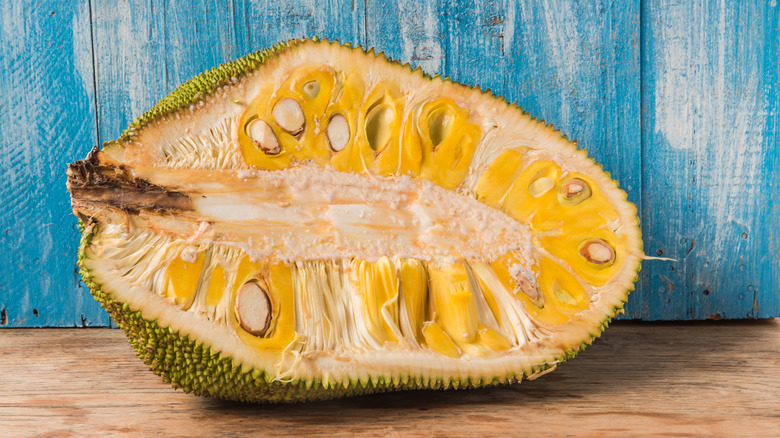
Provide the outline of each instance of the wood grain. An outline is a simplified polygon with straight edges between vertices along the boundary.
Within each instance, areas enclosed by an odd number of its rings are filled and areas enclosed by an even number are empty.
[[[86,0],[79,2],[60,2],[37,6],[29,2],[0,1],[0,146],[0,276],[0,326],[58,326],[107,325],[109,320],[81,282],[75,264],[78,241],[77,219],[70,212],[70,199],[65,186],[66,164],[84,156],[84,151],[97,143],[94,100],[94,85],[89,8]]]
[[[593,346],[549,375],[519,384],[478,390],[406,392],[299,405],[266,406],[238,404],[196,397],[174,390],[146,370],[118,329],[17,329],[0,331],[0,427],[4,436],[258,436],[299,435],[316,436],[352,435],[379,436],[621,436],[647,437],[670,436],[778,436],[780,425],[780,320],[743,322],[671,323],[660,324],[617,322]]]
[[[674,262],[646,263],[641,278],[641,292],[631,299],[646,306],[638,317],[680,319],[729,318],[757,318],[779,316],[780,304],[780,235],[778,229],[780,154],[780,9],[775,2],[690,2],[662,1],[648,2],[642,13],[643,57],[643,116],[642,217],[646,254],[674,258]]]

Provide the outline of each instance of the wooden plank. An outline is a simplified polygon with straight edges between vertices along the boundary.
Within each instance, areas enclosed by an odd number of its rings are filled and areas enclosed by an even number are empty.
[[[590,348],[552,373],[530,382],[478,390],[406,392],[299,405],[277,406],[244,405],[196,397],[174,390],[150,373],[134,354],[120,331],[104,329],[0,330],[0,377],[0,423],[5,436],[102,436],[118,434],[136,436],[277,436],[281,435],[334,436],[352,435],[379,436],[620,436],[650,437],[667,436],[777,436],[780,420],[780,320],[767,321],[651,324],[620,322],[612,327]]]
[[[319,36],[358,44],[362,43],[364,14],[361,5],[338,2],[324,5],[314,0],[268,4],[248,1],[222,3],[205,0],[185,5],[170,1],[156,2],[136,0],[128,2],[95,1],[93,5],[100,142],[117,138],[126,126],[180,84],[199,73],[250,52],[261,50],[291,38]]]
[[[89,9],[87,1],[37,5],[23,2],[1,1],[0,6],[2,21],[0,51],[0,171],[4,179],[0,187],[0,250],[2,261],[0,266],[0,326],[60,326],[105,325],[108,319],[80,282],[74,263],[78,245],[77,219],[70,212],[70,199],[65,187],[65,164],[81,157],[97,142],[94,106],[94,88]]]
[[[447,23],[444,9],[446,5],[439,1],[426,2],[421,0],[389,2],[367,0],[365,5],[366,13],[365,30],[367,48],[373,48],[378,52],[383,52],[391,59],[410,64],[414,68],[420,67],[425,72],[430,75],[442,74],[446,76],[445,65],[447,61],[446,46],[443,40]]]
[[[98,1],[92,3],[95,49],[95,60],[99,130],[99,141],[103,142],[117,138],[130,123],[176,87],[193,76],[237,56],[235,41],[238,33],[234,25],[233,5],[229,2],[226,6],[208,0],[180,5],[174,2],[158,2],[135,0],[124,2]]]
[[[506,56],[506,51],[515,47],[514,32],[515,27],[514,14],[517,6],[510,2],[507,6],[499,1],[476,2],[454,1],[447,6],[445,17],[447,17],[446,30],[443,35],[447,54],[445,75],[470,86],[478,86],[484,90],[489,90],[511,102],[516,101],[509,95],[516,90],[512,80],[507,81],[507,64],[512,58]]]
[[[310,1],[279,3],[269,5],[244,1],[223,3],[204,0],[184,5],[170,1],[156,2],[136,0],[128,2],[97,1],[93,3],[99,131],[100,142],[115,139],[135,119],[182,83],[199,73],[253,51],[261,50],[291,38],[317,35],[359,44],[362,40],[363,11],[355,5],[340,6],[341,2],[323,7],[318,2]],[[331,24],[338,32],[329,31]]]
[[[365,45],[364,25],[365,21],[365,9],[363,0],[335,1],[300,0],[278,2],[267,2],[256,0],[246,0],[236,5],[237,13],[236,18],[237,26],[243,33],[238,35],[238,45],[240,54],[261,50],[291,39],[319,37],[357,45]]]
[[[666,263],[646,263],[642,278],[648,310],[640,315],[648,319],[758,318],[777,316],[780,311],[780,261],[780,246],[777,228],[780,139],[780,80],[780,9],[772,2],[687,2],[665,1],[644,3],[642,20],[643,42],[643,120],[643,219],[646,253],[677,259]]]

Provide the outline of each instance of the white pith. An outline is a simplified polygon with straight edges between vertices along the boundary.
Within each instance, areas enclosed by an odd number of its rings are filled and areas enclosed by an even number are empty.
[[[193,227],[204,222],[208,224],[207,232],[199,237],[201,241],[231,245],[241,249],[255,259],[298,261],[355,258],[374,262],[382,256],[420,259],[424,261],[453,263],[460,259],[477,259],[491,261],[513,250],[530,255],[533,248],[529,226],[516,221],[501,211],[479,202],[471,195],[444,189],[428,181],[407,176],[382,178],[365,174],[340,172],[311,165],[300,165],[277,171],[239,171],[231,174],[138,167],[132,172],[135,176],[178,192],[198,194],[193,197],[194,212],[177,213],[175,228],[171,228],[169,217],[150,215],[135,221],[138,225],[188,238]]]
[[[251,233],[237,233],[242,239],[215,239],[220,220],[233,223],[239,214],[244,221],[268,221],[270,212],[279,211],[288,225],[300,220],[289,207],[265,199],[252,214],[224,207],[217,196],[194,202],[199,216],[190,218],[193,228],[176,229],[178,218],[150,217],[134,220],[133,224],[154,224],[157,229],[168,229],[173,237],[157,236],[139,229],[125,235],[125,224],[101,225],[92,245],[87,249],[85,262],[95,278],[115,299],[143,312],[144,317],[192,336],[249,368],[261,369],[281,379],[322,380],[326,385],[384,377],[403,382],[409,379],[507,380],[559,358],[598,332],[603,320],[622,304],[636,274],[641,249],[631,248],[617,274],[603,288],[588,287],[592,304],[566,324],[552,327],[533,321],[521,305],[490,272],[486,264],[514,245],[525,254],[551,255],[535,248],[526,223],[506,224],[497,210],[473,206],[470,196],[488,165],[505,149],[529,147],[525,167],[539,160],[553,159],[565,171],[582,172],[593,178],[621,216],[611,227],[616,233],[628,235],[632,241],[639,239],[634,206],[626,202],[622,190],[581,151],[549,127],[495,99],[488,99],[480,92],[434,78],[422,78],[422,74],[337,45],[307,43],[276,57],[232,86],[219,89],[199,104],[141,129],[128,143],[105,150],[113,159],[136,168],[139,175],[167,187],[175,185],[176,173],[152,172],[151,167],[178,169],[213,169],[215,185],[221,177],[243,179],[250,188],[271,174],[251,170],[243,161],[234,138],[236,119],[270,79],[282,82],[293,67],[305,62],[323,62],[346,71],[362,70],[369,90],[380,80],[395,82],[408,96],[406,112],[429,100],[444,96],[471,110],[470,121],[481,125],[483,137],[472,160],[468,176],[458,191],[451,191],[433,207],[448,214],[440,220],[466,224],[454,246],[445,247],[449,240],[441,239],[428,246],[401,244],[395,248],[392,236],[401,236],[406,224],[423,221],[433,213],[412,215],[387,235],[371,234],[372,250],[362,252],[357,245],[335,251],[322,246],[308,247],[303,235],[290,246],[249,239]],[[259,259],[301,260],[296,269],[301,280],[296,285],[296,309],[314,312],[341,303],[345,309],[358,308],[347,280],[341,281],[342,288],[333,287],[333,278],[321,274],[336,264],[343,269],[353,257],[373,260],[382,255],[398,258],[409,257],[436,262],[476,259],[469,268],[485,276],[504,313],[498,328],[514,345],[513,349],[487,357],[448,358],[410,341],[378,346],[361,330],[359,312],[329,315],[338,321],[339,336],[329,337],[318,324],[300,324],[296,311],[297,342],[283,354],[249,347],[238,338],[227,320],[232,304],[224,300],[215,308],[207,308],[201,294],[187,312],[176,307],[160,294],[164,268],[172,253],[165,249],[190,246],[218,251],[223,259],[238,258],[242,252]],[[445,190],[404,176],[374,181],[368,175],[344,174],[344,181],[362,178],[368,182],[359,196],[369,197],[387,180],[402,193],[405,183],[421,199],[435,198],[430,191]],[[463,219],[464,214],[490,216],[490,224],[505,224],[502,230],[475,229],[480,221]],[[350,210],[336,208],[325,217],[347,225]],[[339,193],[300,190],[298,196],[321,196],[320,203]],[[310,166],[300,164],[274,176],[310,172]],[[121,248],[129,242],[155,248],[155,254],[141,255],[143,248]],[[125,272],[134,253],[143,272]],[[373,210],[363,225],[386,219]],[[314,175],[324,181],[332,170],[324,169]],[[424,235],[429,229],[420,225],[413,235]],[[347,227],[333,226],[341,232],[351,232]],[[440,208],[443,200],[454,208]],[[479,239],[469,240],[469,236],[479,232]],[[288,253],[272,253],[271,247]],[[550,184],[540,183],[540,190]]]

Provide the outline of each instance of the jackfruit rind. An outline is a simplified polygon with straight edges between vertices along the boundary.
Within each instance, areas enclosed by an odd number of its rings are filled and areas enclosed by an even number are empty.
[[[94,234],[88,226],[82,237],[79,252],[80,274],[94,297],[127,335],[129,341],[137,355],[152,371],[174,387],[198,395],[245,402],[264,403],[292,403],[380,393],[392,391],[423,389],[467,389],[518,382],[525,378],[533,378],[555,368],[557,364],[573,357],[608,327],[611,317],[604,321],[582,342],[559,356],[513,375],[490,380],[478,379],[453,380],[424,378],[409,376],[402,378],[379,376],[365,380],[353,380],[335,383],[296,380],[288,381],[275,380],[263,371],[248,368],[184,333],[173,330],[169,327],[161,327],[157,321],[146,319],[143,313],[117,301],[97,283],[83,263],[85,250]],[[615,307],[612,312],[617,312],[620,307]]]
[[[68,182],[75,212],[86,224],[78,263],[94,295],[125,330],[140,357],[168,382],[198,394],[256,402],[312,400],[398,389],[464,387],[511,382],[543,373],[590,343],[621,308],[636,278],[642,253],[636,209],[599,166],[556,131],[497,98],[387,61],[382,56],[324,41],[293,41],[227,64],[190,80],[134,123],[121,138],[70,167]],[[259,301],[263,327],[250,327],[238,317],[238,293],[250,282]],[[349,119],[329,129],[335,113]],[[299,81],[294,75],[322,71]],[[246,127],[260,122],[266,131]],[[508,156],[511,164],[495,165]]]

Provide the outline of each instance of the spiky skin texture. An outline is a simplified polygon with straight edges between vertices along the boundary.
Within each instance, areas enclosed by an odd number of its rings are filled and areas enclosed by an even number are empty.
[[[179,86],[171,93],[164,97],[128,127],[117,141],[121,141],[132,135],[133,132],[155,118],[174,112],[179,109],[195,103],[199,97],[221,86],[229,84],[232,78],[236,78],[254,70],[277,51],[287,46],[287,44],[280,44],[265,50],[254,52],[206,71],[188,80]]]
[[[78,260],[82,277],[96,299],[126,334],[135,352],[151,370],[165,381],[186,392],[198,395],[245,402],[268,403],[288,403],[319,400],[411,389],[460,389],[513,383],[525,378],[531,378],[574,356],[597,338],[610,322],[609,317],[587,335],[587,340],[527,372],[492,381],[422,380],[407,377],[385,376],[366,382],[355,380],[336,384],[314,380],[274,381],[263,372],[255,369],[246,369],[218,351],[168,327],[162,326],[156,321],[145,318],[142,312],[116,300],[112,294],[96,282],[84,263],[87,248],[94,235],[93,229],[88,226],[83,231]],[[298,43],[293,40],[262,51],[253,53],[205,72],[187,81],[132,123],[117,141],[125,141],[132,137],[138,129],[161,117],[198,103],[203,96],[255,70],[276,53]],[[622,310],[622,304],[612,309],[611,316]]]

